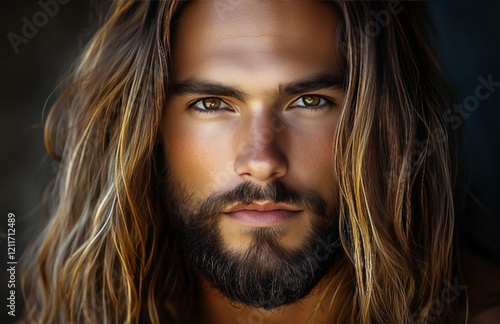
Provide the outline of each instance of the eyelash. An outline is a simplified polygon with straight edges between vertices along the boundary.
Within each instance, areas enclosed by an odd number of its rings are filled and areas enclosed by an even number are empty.
[[[190,104],[188,108],[195,110],[199,113],[206,114],[218,113],[224,110],[228,110],[232,111],[231,106],[227,104],[224,100],[216,97],[208,97],[202,98],[197,100]],[[304,109],[312,111],[317,111],[322,109],[326,106],[333,105],[334,101],[331,99],[323,96],[317,95],[306,95],[301,96],[292,102],[288,107],[295,108]],[[197,107],[197,105],[208,99],[214,99],[219,100],[224,107],[222,107],[215,109],[208,109]],[[316,106],[309,106],[305,105],[301,106],[295,103],[302,101],[303,102],[304,98],[309,96],[314,97],[318,97],[321,103]]]
[[[289,107],[298,107],[303,109],[312,110],[319,110],[323,108],[327,105],[329,105],[333,104],[333,100],[330,99],[319,95],[315,95],[313,94],[311,95],[307,94],[300,97],[290,104]],[[315,106],[311,106],[303,105],[305,106],[296,105],[297,102],[302,101],[303,104],[304,102],[304,98],[306,98],[307,97],[318,97],[320,101],[321,104],[319,104]]]
[[[219,98],[213,97],[207,97],[205,98],[199,99],[189,105],[189,108],[193,109],[199,113],[203,113],[207,114],[218,113],[223,110],[232,110],[230,106],[223,100]],[[222,105],[226,105],[223,107],[216,109],[206,109],[198,107],[195,106],[203,102],[203,100],[207,100],[209,99],[215,99],[220,101]]]

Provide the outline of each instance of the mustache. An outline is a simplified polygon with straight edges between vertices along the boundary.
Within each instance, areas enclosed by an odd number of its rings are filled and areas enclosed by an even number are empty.
[[[254,307],[270,309],[294,303],[306,296],[327,273],[332,267],[341,248],[337,227],[333,219],[325,211],[334,209],[319,194],[308,191],[296,191],[286,187],[283,183],[276,181],[265,186],[258,186],[251,182],[241,183],[233,189],[213,194],[200,203],[193,205],[194,209],[192,213],[188,212],[181,217],[184,225],[180,230],[186,255],[194,268],[206,278],[231,301]],[[219,214],[228,207],[235,204],[249,204],[257,200],[290,204],[300,208],[309,214],[312,224],[307,237],[298,249],[287,249],[279,244],[280,230],[273,228],[259,228],[248,231],[252,236],[251,243],[247,250],[240,254],[225,247],[224,239],[218,226]]]
[[[217,215],[229,206],[236,204],[248,205],[255,201],[261,200],[265,200],[277,203],[285,203],[297,206],[305,211],[320,216],[326,215],[327,203],[319,194],[309,191],[299,192],[286,187],[281,181],[275,181],[263,186],[259,186],[251,182],[244,182],[232,189],[221,193],[217,193],[213,194],[206,199],[202,203],[198,208],[201,217],[209,217]]]

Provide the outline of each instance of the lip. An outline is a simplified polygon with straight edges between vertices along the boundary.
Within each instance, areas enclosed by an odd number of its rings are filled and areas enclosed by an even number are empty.
[[[254,227],[269,227],[281,225],[297,217],[301,210],[288,204],[267,202],[254,202],[247,205],[238,204],[233,206],[223,213],[229,217],[244,225]]]
[[[301,209],[295,208],[291,205],[283,203],[275,203],[268,201],[256,201],[249,204],[238,204],[234,205],[225,211],[223,213],[231,213],[241,211],[258,211],[263,212],[279,210],[294,212],[302,211]]]

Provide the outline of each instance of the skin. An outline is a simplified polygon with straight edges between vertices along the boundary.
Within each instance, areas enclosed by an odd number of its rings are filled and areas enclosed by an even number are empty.
[[[166,159],[175,178],[192,194],[195,201],[201,201],[213,193],[229,190],[246,180],[262,186],[277,179],[288,187],[300,191],[309,190],[317,193],[330,202],[336,201],[337,191],[333,175],[333,144],[344,94],[339,82],[343,76],[335,33],[339,18],[331,4],[311,1],[239,1],[233,7],[225,8],[218,1],[198,1],[189,4],[183,11],[175,33],[173,48],[173,93],[166,108],[163,133]],[[205,323],[244,323],[260,317],[266,323],[305,323],[318,303],[322,284],[310,295],[299,303],[268,312],[233,306],[202,278],[202,317]],[[248,226],[220,214],[219,227],[225,246],[235,251],[244,252],[252,238]],[[285,247],[292,249],[298,246],[310,231],[310,218],[305,212],[284,224],[284,233],[279,242]],[[318,78],[324,81],[318,88],[306,87],[293,92],[280,91],[302,82]],[[200,109],[220,106],[220,110],[204,113]],[[200,87],[200,82],[219,86]],[[320,311],[318,319],[325,317]]]

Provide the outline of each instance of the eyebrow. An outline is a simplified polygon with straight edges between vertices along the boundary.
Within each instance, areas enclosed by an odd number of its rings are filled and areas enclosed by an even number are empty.
[[[313,77],[283,85],[280,85],[278,89],[278,93],[280,96],[289,95],[294,95],[324,89],[344,89],[344,78],[338,75],[328,74],[321,74]]]
[[[172,91],[174,95],[195,94],[218,96],[232,97],[242,101],[249,97],[247,94],[234,87],[206,80],[202,80],[197,78],[191,78],[184,82],[178,83],[172,85]],[[323,89],[343,89],[344,85],[344,80],[341,76],[332,74],[321,74],[302,80],[295,81],[287,84],[280,84],[274,94],[280,97],[288,95],[295,95]]]

